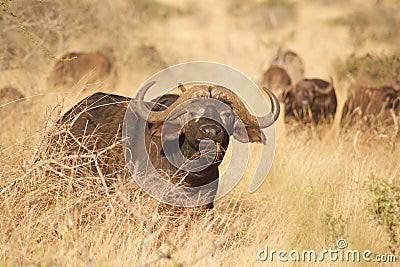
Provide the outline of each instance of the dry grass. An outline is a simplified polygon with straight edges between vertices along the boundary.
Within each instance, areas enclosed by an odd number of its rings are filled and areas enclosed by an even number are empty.
[[[358,55],[354,54],[344,60],[339,60],[336,64],[336,72],[338,77],[343,80],[348,80],[353,83],[372,86],[394,85],[400,83],[400,53],[397,52],[392,54],[382,53],[368,53],[364,55]]]
[[[251,21],[249,26],[254,27],[265,29],[271,27],[279,27],[287,23],[296,19],[296,6],[293,1],[288,0],[280,1],[275,0],[253,1],[241,1],[235,0],[230,3],[229,9],[230,13],[236,16],[244,16],[251,17]]]
[[[378,43],[383,42],[398,42],[399,30],[397,26],[400,22],[397,14],[400,9],[400,6],[397,1],[382,1],[384,4],[376,4],[364,5],[360,4],[358,8],[351,11],[331,21],[333,24],[340,25],[344,25],[348,26],[351,35],[356,48],[363,48],[365,45],[367,40],[372,40]]]
[[[258,262],[256,253],[266,245],[272,249],[314,249],[318,251],[334,246],[338,238],[346,238],[350,249],[368,249],[377,254],[395,253],[400,258],[398,247],[400,160],[399,149],[390,152],[390,140],[375,139],[373,134],[355,137],[355,132],[340,133],[337,120],[334,125],[321,131],[298,131],[289,135],[281,117],[277,125],[277,150],[271,171],[261,188],[253,194],[247,192],[250,177],[244,177],[235,189],[217,202],[214,210],[206,213],[193,210],[172,211],[139,191],[129,176],[117,165],[114,174],[105,175],[95,167],[100,155],[86,151],[78,157],[54,148],[48,137],[61,132],[58,148],[62,148],[69,130],[52,127],[60,114],[85,96],[79,85],[60,91],[47,87],[45,80],[53,63],[20,32],[12,17],[3,13],[0,20],[1,28],[1,62],[0,85],[13,85],[27,96],[25,111],[17,110],[1,116],[0,128],[0,266],[219,266],[249,266],[262,265],[283,266],[280,262]],[[259,52],[275,53],[254,44],[259,36],[253,36],[251,30],[235,26],[252,19],[251,14],[229,15],[229,3],[222,1],[220,6],[210,1],[196,3],[198,10],[194,13],[187,1],[117,1],[90,2],[63,1],[59,3],[40,1],[17,8],[18,1],[11,1],[10,6],[42,44],[57,56],[73,50],[95,51],[106,49],[113,54],[121,79],[117,91],[128,96],[151,74],[169,64],[196,59],[215,60],[241,69],[251,77],[255,77],[265,59]],[[334,39],[346,40],[329,34],[318,35],[306,29],[305,35],[297,34],[287,43],[302,55],[311,74],[326,71],[333,62],[319,62],[321,56],[333,50],[329,58],[340,57],[344,63],[346,52],[334,46]],[[321,14],[315,14],[315,5],[299,5],[297,1],[284,1],[286,11],[298,12],[297,20],[288,21],[283,32],[256,29],[269,37],[283,37],[299,23],[317,31],[316,26],[327,27]],[[52,7],[53,16],[36,6]],[[344,100],[342,88],[339,92],[339,111]],[[4,44],[12,44],[16,50],[7,50]],[[320,266],[330,266],[333,262],[326,261]],[[295,266],[312,266],[306,262]],[[319,9],[323,4],[324,0],[317,3]],[[330,6],[332,14],[338,10]],[[338,266],[350,266],[347,262]]]
[[[20,168],[16,168],[17,161],[7,158],[2,159],[0,202],[2,214],[0,235],[4,245],[0,251],[3,263],[7,265],[78,266],[153,265],[161,266],[170,265],[175,266],[221,264],[229,266],[237,264],[257,264],[255,253],[265,245],[281,249],[312,249],[320,250],[334,246],[337,239],[346,237],[352,249],[369,249],[377,253],[389,252],[388,242],[393,253],[398,253],[396,248],[398,235],[390,226],[388,219],[398,224],[398,202],[392,202],[390,193],[383,199],[377,195],[381,180],[374,177],[386,177],[387,182],[395,185],[399,180],[399,154],[388,153],[384,146],[377,146],[373,151],[367,146],[360,145],[355,153],[351,142],[339,137],[337,131],[329,129],[321,139],[315,138],[306,133],[279,138],[276,159],[267,181],[253,196],[246,193],[247,183],[246,179],[230,194],[217,202],[215,210],[207,213],[190,210],[172,211],[140,192],[126,173],[118,172],[114,175],[104,176],[97,168],[85,168],[89,162],[95,163],[101,157],[100,153],[69,155],[62,151],[54,151],[44,137],[27,150],[32,157],[24,158]],[[382,205],[390,205],[396,211],[387,211],[391,218],[380,212]],[[54,129],[49,129],[43,136],[53,133]],[[374,220],[374,216],[380,216],[379,221]],[[50,147],[52,152],[43,153]],[[378,188],[371,192],[369,188]]]
[[[19,170],[8,163],[10,158],[2,158],[2,175],[0,196],[2,213],[1,228],[1,236],[6,245],[0,253],[5,264],[10,265],[20,264],[52,266],[57,265],[84,265],[91,264],[100,265],[104,263],[111,266],[123,264],[145,266],[165,258],[182,266],[191,265],[204,258],[210,257],[233,233],[240,226],[237,222],[240,216],[237,212],[225,215],[212,212],[206,213],[192,209],[183,209],[179,212],[168,208],[140,192],[130,176],[118,165],[115,172],[111,172],[112,165],[107,166],[109,173],[105,175],[99,165],[119,143],[115,143],[99,151],[82,151],[73,155],[63,149],[74,144],[66,144],[70,134],[67,127],[48,127],[52,128],[42,134],[43,138],[39,140],[36,146],[31,147],[32,156],[24,160]],[[186,246],[190,239],[187,232],[196,232],[198,224],[201,231],[205,230],[209,234],[197,256],[185,258],[185,254],[180,254],[180,248]],[[67,251],[78,242],[80,247]],[[98,240],[88,240],[89,236],[97,236]],[[85,141],[79,142],[80,146],[85,147]],[[214,245],[210,247],[209,240],[214,240]],[[232,210],[239,204],[233,203]],[[104,249],[111,254],[104,253]]]

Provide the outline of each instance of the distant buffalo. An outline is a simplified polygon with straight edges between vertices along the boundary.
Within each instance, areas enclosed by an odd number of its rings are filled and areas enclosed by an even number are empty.
[[[286,50],[282,51],[281,47],[277,53],[277,54],[270,64],[271,68],[273,66],[283,68],[287,72],[291,79],[292,83],[295,83],[300,80],[304,78],[305,72],[304,62],[303,61],[301,57],[296,53],[290,50]]]
[[[349,95],[344,105],[341,120],[341,127],[348,127],[363,124],[372,126],[393,124],[395,119],[393,115],[398,117],[400,114],[400,90],[397,90],[391,86],[373,87],[354,85],[349,89]]]
[[[337,107],[337,100],[334,87],[333,82],[329,82],[319,79],[303,79],[294,86],[285,91],[283,96],[283,100],[285,107],[285,122],[287,123],[293,120],[304,124],[311,123],[315,124],[324,123],[329,123],[333,121]]]
[[[25,112],[27,107],[24,100],[25,96],[16,88],[9,86],[5,86],[7,87],[0,88],[0,128],[4,127],[2,123],[10,123],[15,124],[12,119],[16,116],[21,116]]]
[[[0,89],[0,107],[8,105],[18,101],[24,98],[24,95],[17,89],[13,87],[9,86],[8,86]]]
[[[88,85],[101,84],[107,81],[115,82],[116,76],[115,67],[109,58],[100,53],[82,53],[72,52],[64,55],[61,60],[57,61],[49,78],[55,85],[63,85],[72,86],[82,80]]]
[[[264,72],[263,77],[262,86],[265,86],[271,90],[279,96],[290,87],[291,83],[291,79],[285,69],[282,68],[277,66],[272,66],[269,68]]]

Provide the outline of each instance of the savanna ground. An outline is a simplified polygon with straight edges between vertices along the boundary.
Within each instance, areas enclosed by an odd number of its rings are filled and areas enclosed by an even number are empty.
[[[337,239],[347,239],[349,249],[371,250],[374,254],[395,254],[400,262],[400,150],[392,145],[390,135],[372,132],[356,135],[355,131],[341,133],[338,125],[347,88],[351,82],[395,83],[400,81],[399,68],[400,4],[395,0],[339,0],[191,1],[153,0],[71,1],[1,1],[0,22],[0,87],[10,85],[20,89],[27,96],[23,101],[1,107],[0,136],[0,266],[218,266],[295,266],[293,262],[259,262],[256,253],[263,248],[291,250],[313,249],[317,251],[336,247]],[[151,75],[169,65],[196,60],[216,61],[237,68],[257,82],[264,68],[280,46],[292,49],[304,58],[307,77],[334,78],[339,104],[334,126],[309,131],[300,129],[289,136],[281,116],[276,126],[277,141],[275,158],[269,175],[259,190],[252,194],[247,191],[250,177],[245,177],[231,193],[217,201],[214,211],[196,217],[185,212],[168,215],[158,204],[143,196],[135,197],[132,182],[116,175],[113,185],[105,185],[99,172],[88,173],[84,179],[75,179],[71,168],[54,175],[64,158],[53,157],[44,161],[36,161],[47,147],[46,137],[60,114],[82,98],[97,90],[132,96],[141,83]],[[53,88],[46,81],[56,58],[69,51],[101,51],[114,60],[119,77],[116,88],[98,87],[86,89],[79,83],[70,88]],[[339,266],[366,266],[362,263],[338,263]],[[397,266],[396,263],[375,263],[370,266]],[[316,263],[300,262],[296,266],[312,266]],[[320,266],[331,266],[332,262],[326,259]]]

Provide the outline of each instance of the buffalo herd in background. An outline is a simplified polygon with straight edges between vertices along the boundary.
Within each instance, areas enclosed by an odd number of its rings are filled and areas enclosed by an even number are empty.
[[[284,106],[284,121],[288,124],[309,124],[313,125],[326,124],[331,124],[335,116],[337,108],[337,99],[332,77],[329,81],[316,78],[308,78],[304,77],[304,64],[299,55],[292,51],[288,50],[285,51],[279,50],[275,58],[273,59],[268,68],[263,74],[261,85],[269,88],[278,95],[280,100]],[[367,85],[357,84],[352,84],[348,91],[348,96],[345,102],[342,113],[340,122],[340,126],[344,129],[354,127],[367,129],[378,126],[385,127],[393,125],[398,129],[398,117],[400,114],[400,91],[397,85],[389,85],[378,87],[371,87]]]
[[[262,85],[267,87],[278,94],[280,99],[284,106],[284,119],[285,123],[315,124],[330,123],[333,121],[337,107],[337,99],[332,77],[329,82],[321,79],[313,78],[305,78],[304,63],[300,56],[294,52],[289,50],[283,51],[279,49],[277,54],[271,63],[270,67],[264,72],[263,77]]]
[[[337,110],[337,98],[332,78],[327,81],[322,79],[305,77],[305,71],[304,62],[298,54],[289,50],[280,49],[270,63],[268,69],[263,72],[261,85],[268,88],[277,95],[284,108],[284,120],[286,124],[320,125],[332,124]],[[348,91],[348,97],[344,105],[341,117],[340,126],[346,128],[363,126],[382,125],[386,126],[395,124],[398,128],[398,117],[400,113],[400,91],[397,85],[388,85],[380,87],[371,87],[366,84],[351,85]],[[98,52],[90,53],[80,53],[74,52],[65,54],[54,66],[48,78],[48,82],[54,86],[73,86],[81,81],[87,86],[101,84],[96,88],[114,88],[118,77],[115,66],[110,58]],[[9,86],[0,89],[0,107],[11,105],[22,100],[25,96],[17,89]]]

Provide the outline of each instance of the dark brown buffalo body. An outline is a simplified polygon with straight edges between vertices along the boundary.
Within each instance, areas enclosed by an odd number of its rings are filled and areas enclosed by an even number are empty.
[[[310,123],[317,124],[326,122],[329,123],[333,121],[337,107],[337,100],[333,84],[321,79],[303,79],[284,93],[283,99],[285,107],[285,122],[287,123],[293,120],[305,124]]]
[[[285,69],[282,68],[277,66],[272,66],[264,73],[263,78],[263,80],[262,85],[265,86],[273,91],[274,93],[279,94],[286,90],[290,87],[291,83],[291,80],[288,74]]]
[[[75,52],[66,54],[62,58],[63,60],[58,61],[55,65],[50,78],[56,85],[60,84],[69,85],[74,84],[80,81],[83,77],[87,76],[88,78],[87,83],[94,83],[103,81],[109,76],[113,73],[113,65],[111,61],[104,55],[100,53],[78,53]]]
[[[17,101],[24,98],[24,95],[17,89],[13,87],[8,86],[0,89],[0,107],[4,105],[12,104],[15,101]]]
[[[354,125],[359,125],[363,124],[368,125],[389,125],[394,123],[393,115],[398,117],[400,114],[400,90],[397,90],[390,86],[384,86],[379,88],[354,85],[350,88],[348,97],[344,105],[340,124],[343,127],[348,127]]]
[[[265,137],[261,130],[272,125],[279,115],[279,103],[275,96],[269,91],[265,89],[271,99],[272,104],[271,113],[261,117],[256,117],[249,112],[240,98],[227,88],[211,85],[199,85],[186,89],[181,86],[182,95],[166,94],[155,100],[157,104],[151,109],[152,103],[143,101],[145,95],[150,86],[140,89],[135,102],[130,98],[109,94],[97,93],[88,97],[80,102],[64,115],[60,123],[66,123],[70,125],[70,131],[75,138],[85,143],[87,149],[98,151],[121,140],[122,131],[129,132],[129,140],[124,141],[133,146],[134,150],[144,139],[145,149],[153,166],[161,175],[168,174],[181,178],[185,177],[181,185],[189,187],[194,187],[209,184],[219,178],[218,168],[223,158],[229,143],[230,135],[242,142],[265,142]],[[178,153],[182,153],[186,159],[195,159],[200,155],[199,141],[210,138],[219,148],[210,165],[203,170],[194,172],[186,172],[170,163],[168,156],[173,158]],[[122,162],[124,157],[122,146],[120,143],[113,151],[113,156],[117,156]],[[143,162],[145,155],[136,155],[129,157],[129,162]],[[214,99],[226,103],[228,108],[213,104],[210,99]],[[169,150],[169,143],[177,140],[179,144],[178,151],[173,146]],[[122,129],[126,112],[128,122],[124,125],[127,129]],[[144,125],[144,133],[134,131]],[[197,99],[189,105],[185,105],[186,101]],[[84,141],[86,136],[92,138],[91,142]],[[83,151],[82,147],[77,146],[72,149]],[[246,128],[239,127],[240,119]],[[196,119],[187,119],[189,116],[196,116]],[[121,169],[125,167],[123,163],[119,162]],[[213,189],[212,195],[216,193],[217,187]],[[161,140],[161,131],[165,139]],[[164,123],[169,115],[168,123]],[[216,116],[217,120],[209,119]],[[214,206],[210,204],[208,208]]]

